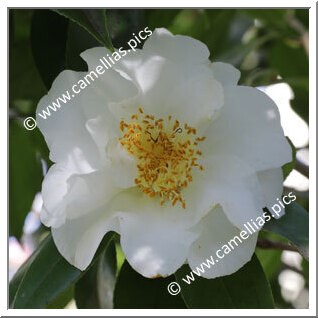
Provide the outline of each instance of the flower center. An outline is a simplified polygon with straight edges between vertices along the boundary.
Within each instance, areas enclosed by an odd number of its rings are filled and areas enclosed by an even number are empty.
[[[139,114],[132,115],[130,122],[121,121],[119,126],[124,135],[118,139],[122,145],[129,153],[137,158],[137,166],[139,173],[135,181],[139,189],[151,197],[158,195],[161,199],[161,205],[164,205],[166,199],[171,200],[173,206],[179,201],[183,208],[185,208],[185,201],[181,195],[181,190],[189,185],[187,184],[192,181],[192,170],[195,166],[202,171],[204,167],[196,162],[202,154],[197,148],[199,142],[203,141],[206,137],[197,137],[196,129],[185,124],[181,126],[178,120],[174,119],[170,116],[165,119],[157,119],[153,116],[144,113],[143,109],[139,107]]]

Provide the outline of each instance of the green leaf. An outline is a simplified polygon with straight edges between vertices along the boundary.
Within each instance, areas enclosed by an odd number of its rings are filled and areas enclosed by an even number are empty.
[[[50,10],[35,10],[32,20],[31,29],[31,43],[33,56],[42,79],[47,89],[50,89],[53,81],[61,71],[65,70],[65,54],[68,20],[56,13]]]
[[[292,149],[292,161],[288,163],[286,163],[283,167],[282,165],[283,175],[283,179],[285,180],[290,173],[294,168],[296,161],[296,149],[291,140],[287,137],[286,138],[290,145]]]
[[[152,30],[156,28],[161,27],[169,28],[172,24],[175,19],[182,10],[180,9],[166,9],[162,10],[154,9],[147,9],[149,10],[144,10],[146,25],[147,26]]]
[[[31,208],[32,203],[37,192],[41,190],[42,174],[42,168],[40,159],[36,151],[36,144],[35,139],[36,131],[28,131],[17,121],[10,121],[9,130],[9,235],[13,235],[19,239],[21,236],[25,218]]]
[[[44,308],[59,295],[80,278],[80,276],[84,273],[68,263],[61,255],[58,251],[50,234],[40,245],[39,247],[21,267],[12,279],[9,286],[9,300],[10,308]],[[113,233],[107,233],[99,247],[91,264],[92,265],[100,253],[107,247],[113,236]]]
[[[10,108],[15,110],[19,114],[32,114],[35,110],[38,100],[46,93],[46,89],[39,74],[33,59],[30,41],[30,32],[33,10],[18,10],[14,9],[9,11],[11,14],[10,19],[12,26],[10,33],[11,38],[9,56],[9,104]]]
[[[283,78],[295,77],[300,76],[308,76],[309,72],[309,66],[308,59],[305,52],[303,48],[299,46],[296,47],[282,41],[275,44],[269,51],[269,58],[272,68],[276,69]]]
[[[113,240],[106,249],[101,254],[95,263],[83,276],[75,285],[75,300],[78,309],[98,309],[100,308],[109,309],[113,308],[113,295],[116,278],[116,252]]]
[[[86,62],[80,57],[81,53],[90,48],[100,46],[99,42],[81,27],[77,24],[71,21],[70,20],[68,31],[68,37],[66,47],[66,64],[67,68],[72,70],[79,71],[87,71],[88,69]]]
[[[45,309],[64,309],[74,297],[74,284],[72,284],[65,290],[61,293],[46,306]]]
[[[264,230],[270,231],[283,237],[290,241],[308,261],[309,255],[309,216],[307,211],[301,206],[295,202],[290,203],[292,204],[286,205],[285,210],[285,214],[281,218],[277,220],[273,218],[268,222],[264,226]]]
[[[300,46],[296,46],[280,41],[273,46],[269,51],[269,61],[272,68],[276,70],[281,77],[290,85],[294,93],[294,98],[291,102],[292,106],[297,113],[307,122],[309,117],[309,86],[308,81],[304,81],[303,79],[308,79],[309,69],[309,62],[305,50]],[[298,78],[302,79],[301,81],[297,81]]]
[[[173,275],[166,278],[159,278],[149,279],[142,276],[132,269],[126,260],[120,271],[115,288],[114,303],[114,308],[127,309],[140,309],[179,308],[186,308],[184,303],[180,296],[180,295],[173,296],[168,293],[167,287],[174,279]]]
[[[188,265],[184,265],[181,269],[176,272],[175,276],[181,288],[181,293],[184,300],[188,307],[192,309],[213,308],[227,308],[247,309],[256,308],[261,309],[274,308],[274,304],[270,287],[260,263],[255,254],[248,263],[234,274],[213,279],[207,279],[199,277],[195,277],[195,281],[190,285],[182,280],[187,278],[191,271]]]
[[[306,280],[307,285],[309,282],[309,262],[305,259],[303,257],[302,263],[302,267],[304,276]]]
[[[102,44],[112,52],[115,51],[114,50],[108,31],[107,27],[106,10],[104,9],[58,9],[53,11],[55,11],[64,16],[77,23],[87,31]]]
[[[262,266],[268,280],[272,280],[270,279],[276,274],[279,269],[281,265],[281,257],[282,251],[272,250],[267,250],[258,248],[256,251],[256,254]]]

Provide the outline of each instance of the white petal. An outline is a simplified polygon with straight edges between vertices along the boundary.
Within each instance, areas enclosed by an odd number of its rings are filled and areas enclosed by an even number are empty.
[[[67,220],[65,224],[57,228],[52,227],[52,235],[58,250],[68,262],[81,270],[85,270],[92,260],[95,253],[104,235],[109,231],[118,230],[117,220],[108,213],[106,207],[104,205],[98,209],[82,217],[72,220]]]
[[[254,88],[229,86],[224,88],[225,103],[218,118],[211,125],[206,132],[207,139],[205,143],[202,147],[206,154],[230,155],[234,155],[238,157],[256,171],[266,170],[273,168],[277,168],[292,160],[292,150],[284,135],[280,122],[280,117],[276,106],[272,100],[263,93]]]
[[[233,157],[219,156],[210,156],[202,161],[204,171],[199,171],[193,176],[193,180],[187,188],[181,191],[186,201],[186,205],[191,209],[194,209],[200,218],[206,214],[210,209],[218,204],[222,206],[228,218],[234,226],[242,229],[245,223],[262,215],[263,199],[260,185],[256,173],[243,162],[237,158]]]
[[[213,74],[217,81],[218,81],[224,86],[233,85],[231,86],[237,85],[238,81],[240,77],[240,71],[238,70],[230,64],[221,62],[215,62],[211,64],[211,66]]]
[[[273,205],[278,204],[277,199],[281,198],[283,191],[283,173],[281,168],[274,169],[268,170],[258,172],[258,176],[262,189],[264,200],[264,204],[272,213],[271,208]],[[281,210],[278,215],[274,213],[271,214],[274,216],[272,217],[278,218],[285,214],[285,208],[280,206]]]
[[[112,69],[97,78],[90,73],[91,77],[87,77],[87,73],[83,72],[64,71],[60,73],[54,81],[48,94],[43,97],[40,101],[37,108],[37,123],[46,140],[50,150],[50,157],[52,161],[59,162],[72,159],[78,167],[78,172],[90,172],[92,169],[100,166],[102,158],[100,158],[99,152],[86,127],[87,120],[99,116],[103,117],[107,121],[107,125],[113,124],[112,116],[107,107],[108,102],[119,101],[129,96],[134,96],[138,91],[131,81],[125,79]],[[69,92],[69,96],[74,96],[69,100],[65,99],[66,103],[59,102],[60,108],[56,107],[56,111],[50,110],[51,115],[44,120],[39,114],[43,115],[42,111],[47,111],[47,107],[54,102],[56,104],[58,98],[62,98],[62,94],[66,95],[67,89]],[[79,90],[79,80],[84,81],[85,75],[91,84],[82,89],[77,95],[72,92],[73,84],[77,85],[76,89]]]
[[[118,139],[110,139],[105,150],[106,154],[106,158],[108,159],[110,176],[112,177],[114,185],[120,188],[127,188],[136,186],[135,181],[138,175],[137,162],[135,157],[127,152],[118,141]]]
[[[43,205],[42,210],[40,215],[42,223],[48,226],[59,226],[65,222],[66,215],[64,214],[65,206],[65,202],[62,200],[67,193],[67,181],[74,172],[69,165],[63,163],[52,165],[46,175],[42,184],[42,191]]]
[[[114,195],[118,193],[121,189],[115,186],[113,180],[112,172],[110,168],[80,175],[73,172],[67,165],[55,164],[50,169],[44,180],[42,187],[43,207],[41,214],[41,220],[46,226],[58,227],[65,223],[67,219],[77,218],[94,210],[101,206],[106,204]]]
[[[223,92],[221,84],[214,78],[208,58],[208,51],[205,45],[200,42],[185,36],[172,36],[168,31],[159,29],[145,43],[143,50],[137,50],[133,52],[129,52],[112,67],[133,81],[139,90],[139,94],[130,99],[126,99],[119,103],[115,102],[111,106],[111,110],[119,118],[128,118],[141,107],[148,113],[160,118],[168,117],[168,115],[174,116],[181,122],[185,122],[197,128],[217,115],[223,104]]]
[[[136,81],[140,87],[140,93],[135,99],[118,103],[113,103],[111,111],[122,111],[120,117],[128,118],[141,107],[149,114],[153,115],[159,118],[164,118],[170,115],[174,116],[181,122],[185,122],[193,126],[198,127],[203,123],[209,121],[218,114],[219,110],[223,104],[223,91],[220,83],[215,80],[209,67],[205,65],[193,66],[185,65],[181,67],[162,57],[154,56],[156,57],[149,57],[135,70],[135,74]]]
[[[155,30],[151,36],[147,39],[143,47],[145,51],[149,51],[151,55],[156,55],[160,56],[165,57],[175,62],[179,63],[188,63],[192,64],[206,61],[209,57],[210,53],[206,45],[203,43],[193,38],[187,36],[181,35],[174,35],[164,28],[160,28]]]
[[[191,246],[188,258],[188,262],[192,270],[198,272],[197,267],[204,270],[204,273],[200,275],[208,279],[232,274],[242,267],[246,263],[250,260],[255,249],[257,238],[257,233],[250,236],[245,240],[240,237],[240,231],[235,228],[229,221],[220,207],[217,207],[210,212],[201,222],[197,227],[197,229],[201,228],[202,231],[200,236]],[[211,261],[210,255],[212,256],[214,261],[214,265],[210,264],[210,269],[201,263],[208,264],[207,259]],[[218,255],[222,258],[218,258],[216,254],[219,249]],[[235,237],[235,242],[231,240]],[[225,250],[230,253],[225,254]],[[226,244],[229,248],[224,247]]]
[[[110,210],[118,216],[120,227],[119,232],[121,236],[121,246],[128,261],[133,268],[143,276],[151,278],[162,276],[167,276],[175,272],[184,262],[188,253],[189,246],[199,235],[187,230],[187,227],[192,217],[180,207],[173,207],[168,205],[164,207],[160,206],[160,201],[154,198],[150,198],[138,191],[125,191],[118,195],[110,206]]]

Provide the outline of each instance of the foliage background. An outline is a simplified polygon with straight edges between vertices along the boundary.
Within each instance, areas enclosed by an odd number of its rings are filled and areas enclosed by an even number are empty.
[[[309,111],[308,54],[308,31],[309,15],[306,9],[158,9],[56,10],[10,9],[9,14],[9,235],[16,238],[9,252],[19,250],[11,264],[14,272],[22,261],[41,243],[40,248],[19,270],[11,280],[9,305],[13,308],[63,308],[73,300],[78,308],[260,308],[267,307],[294,308],[298,305],[285,299],[279,281],[280,274],[287,269],[295,272],[303,278],[305,290],[308,290],[308,261],[303,257],[299,268],[282,262],[282,250],[271,247],[258,248],[256,253],[266,276],[263,281],[271,286],[259,287],[262,291],[249,290],[241,297],[239,291],[231,295],[235,300],[220,301],[223,295],[216,285],[227,281],[210,280],[189,286],[193,294],[171,297],[165,289],[172,278],[152,280],[145,279],[131,269],[124,258],[119,245],[117,235],[109,235],[105,237],[94,263],[86,273],[80,273],[60,257],[46,228],[42,224],[31,229],[25,221],[31,218],[38,220],[38,199],[34,202],[35,195],[40,191],[44,173],[51,164],[47,147],[39,130],[27,131],[23,126],[23,118],[34,115],[38,101],[50,88],[53,80],[65,68],[84,72],[88,68],[78,55],[86,49],[97,46],[127,47],[127,41],[147,26],[152,30],[157,27],[165,27],[175,34],[185,34],[200,40],[208,46],[213,61],[228,62],[239,68],[242,74],[240,84],[252,86],[264,86],[281,82],[289,84],[294,94],[291,104],[294,110],[308,123]],[[295,211],[290,213],[294,218],[278,230],[262,231],[261,238],[266,242],[274,241],[287,245],[288,241],[297,246],[302,245],[308,248],[308,191],[302,192],[297,191],[297,205],[292,207]],[[251,273],[245,268],[239,277],[227,278],[232,290],[244,278],[251,277]],[[308,167],[296,159],[296,169],[308,178]],[[206,293],[206,299],[196,300],[193,293]],[[264,299],[255,302],[247,301],[247,297]],[[219,296],[212,295],[212,290],[218,290]],[[256,278],[248,284],[257,284]]]

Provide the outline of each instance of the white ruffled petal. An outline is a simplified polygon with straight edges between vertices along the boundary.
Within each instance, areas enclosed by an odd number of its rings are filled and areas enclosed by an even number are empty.
[[[277,199],[280,199],[283,193],[283,172],[281,168],[274,169],[268,170],[258,172],[258,178],[261,186],[264,199],[264,207],[267,207],[273,216],[273,217],[278,218],[285,214],[285,208],[280,205],[280,211],[278,215],[272,211],[271,212],[271,207],[276,204],[278,204]]]
[[[190,245],[199,235],[187,230],[187,225],[191,223],[192,216],[190,215],[180,207],[165,206],[165,207],[160,206],[160,201],[149,197],[137,191],[127,191],[119,194],[114,200],[110,206],[110,210],[118,216],[119,224],[119,232],[121,236],[121,246],[128,261],[133,268],[143,276],[151,278],[168,276],[176,271],[183,264],[186,259]]]
[[[201,233],[199,237],[191,246],[188,258],[189,265],[194,272],[201,273],[201,276],[209,279],[232,274],[239,269],[250,260],[254,252],[257,240],[257,233],[250,235],[245,231],[249,236],[244,235],[240,237],[240,231],[233,226],[226,217],[221,207],[217,207],[211,211],[201,222],[197,227],[197,230],[201,230]],[[203,273],[197,269],[203,269]],[[203,262],[208,265],[209,266],[204,265]]]
[[[193,175],[193,182],[181,192],[185,199],[187,207],[192,211],[196,211],[197,217],[201,218],[216,205],[221,205],[228,218],[234,226],[242,229],[245,223],[262,215],[263,202],[263,198],[259,181],[256,174],[253,169],[249,168],[244,162],[235,157],[219,156],[211,156],[204,159],[202,163],[204,167],[204,171],[199,171]]]
[[[112,116],[107,107],[108,103],[113,102],[117,102],[126,97],[131,97],[137,94],[137,90],[133,83],[119,75],[116,71],[112,70],[96,78],[92,73],[88,78],[87,73],[83,72],[65,71],[61,72],[54,81],[50,90],[40,101],[37,108],[37,124],[43,134],[50,149],[50,157],[52,161],[59,162],[73,160],[80,173],[87,173],[100,166],[103,161],[95,144],[92,140],[92,138],[86,127],[87,120],[101,116],[110,128],[114,124],[119,125],[112,120]],[[66,103],[59,101],[60,107],[56,106],[56,111],[49,108],[51,115],[45,119],[41,117],[49,105],[57,104],[57,99],[67,94],[67,89],[69,93],[70,99],[65,98]],[[77,84],[76,90],[79,90],[79,81],[85,82],[84,77],[86,76],[91,85],[86,83],[86,88],[82,89],[77,95],[72,92],[72,85]]]
[[[280,118],[277,107],[273,101],[264,93],[254,88],[236,86],[229,86],[224,88],[225,103],[221,110],[220,115],[210,126],[206,132],[207,140],[202,146],[205,154],[229,155],[238,157],[256,171],[266,170],[280,167],[292,160],[292,150],[284,135],[280,122]]]
[[[240,71],[238,70],[230,64],[221,62],[215,62],[211,64],[211,70],[212,68],[213,75],[218,82],[219,82],[224,86],[236,86],[240,77]]]
[[[47,226],[58,227],[65,223],[66,219],[75,219],[89,213],[94,210],[104,205],[115,195],[122,190],[114,184],[112,171],[110,168],[85,174],[77,174],[72,172],[67,165],[56,164],[51,167],[42,184],[43,210],[41,213],[41,221]]]
[[[112,231],[118,231],[118,226],[117,219],[107,212],[106,206],[101,206],[101,207],[79,218],[71,220],[67,220],[65,224],[57,228],[52,227],[52,235],[58,250],[61,254],[68,262],[81,270],[85,270],[92,260],[97,249],[102,239],[107,232]]]

